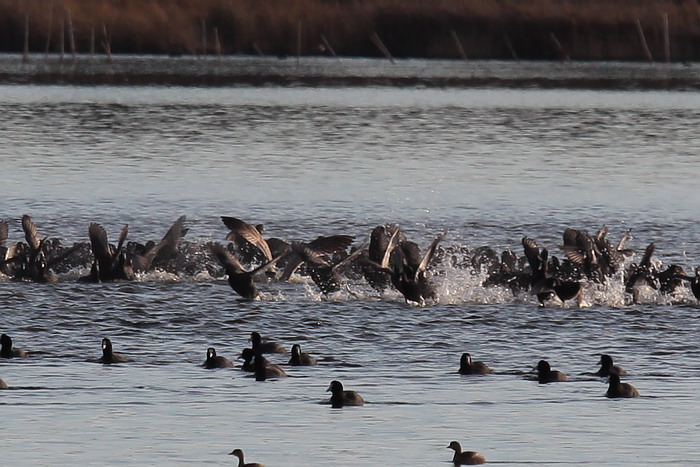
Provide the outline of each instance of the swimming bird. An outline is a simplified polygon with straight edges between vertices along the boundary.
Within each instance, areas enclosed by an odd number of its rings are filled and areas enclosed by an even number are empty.
[[[133,280],[135,276],[133,269],[131,260],[127,255],[123,248],[128,232],[128,224],[123,227],[120,234],[117,247],[115,248],[109,244],[106,230],[99,224],[95,223],[91,223],[88,230],[92,251],[95,258],[91,272],[90,279],[93,282],[106,282],[116,280]]]
[[[159,243],[156,244],[142,255],[134,254],[131,259],[135,271],[147,271],[157,267],[161,267],[170,260],[174,259],[178,254],[178,248],[180,241],[186,234],[188,230],[184,225],[187,217],[183,215],[174,222]]]
[[[452,441],[447,448],[455,451],[452,461],[454,465],[458,466],[463,465],[473,465],[484,464],[486,461],[485,457],[479,453],[474,451],[464,451],[463,453],[460,443],[456,441]]]
[[[613,360],[611,356],[606,354],[601,354],[598,364],[602,365],[596,374],[597,376],[606,377],[611,374],[615,374],[619,376],[628,374],[625,370],[618,366],[613,364]]]
[[[289,365],[296,366],[309,366],[317,364],[317,360],[313,357],[307,353],[301,352],[301,348],[299,344],[293,344],[291,351],[291,357],[289,361]]]
[[[259,293],[254,281],[255,276],[269,268],[282,257],[279,256],[250,271],[245,271],[235,256],[225,247],[219,244],[213,244],[210,249],[218,261],[224,268],[228,276],[228,283],[233,290],[246,300],[253,300],[258,297]]]
[[[471,353],[463,353],[461,357],[460,364],[459,373],[463,375],[480,374],[492,374],[495,372],[481,361],[472,361]]]
[[[640,395],[638,391],[635,387],[630,384],[626,383],[621,383],[619,375],[615,374],[610,374],[609,379],[609,385],[608,389],[606,393],[606,397],[611,398],[626,398],[639,397]]]
[[[345,406],[360,406],[364,405],[364,400],[360,394],[354,391],[348,390],[344,390],[342,383],[334,379],[330,384],[326,392],[332,392],[330,402],[333,408],[341,408]]]
[[[568,381],[568,377],[563,373],[557,370],[552,370],[549,363],[544,360],[540,360],[537,365],[538,375],[538,382],[541,384],[556,382]]]
[[[218,356],[214,348],[211,347],[207,349],[207,355],[206,360],[203,365],[203,367],[208,369],[223,368],[233,368],[234,366],[232,362],[226,358],[222,356]]]
[[[286,377],[288,376],[284,369],[279,365],[270,363],[267,359],[260,354],[256,354],[253,361],[255,377],[256,381],[264,381],[273,378]]]
[[[102,348],[103,354],[99,361],[99,362],[104,364],[121,363],[128,362],[128,360],[123,354],[113,352],[112,344],[109,338],[102,338]]]
[[[242,450],[240,449],[235,449],[228,455],[233,455],[237,457],[239,460],[238,467],[266,467],[262,464],[258,463],[245,463],[244,458],[244,454]]]
[[[275,353],[287,353],[287,350],[282,346],[274,342],[263,341],[262,337],[256,330],[251,333],[250,341],[252,342],[252,350],[254,354]]]
[[[0,337],[0,342],[1,346],[0,353],[0,358],[28,357],[28,353],[21,349],[17,348],[13,348],[13,343],[11,337],[6,334],[2,334]]]
[[[255,368],[253,364],[253,359],[255,356],[255,354],[251,348],[244,348],[239,358],[244,360],[243,366],[242,364],[241,369],[248,372],[254,372]]]

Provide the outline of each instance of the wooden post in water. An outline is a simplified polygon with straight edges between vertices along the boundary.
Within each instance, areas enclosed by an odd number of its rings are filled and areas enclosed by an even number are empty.
[[[102,26],[103,38],[102,44],[104,49],[107,56],[107,60],[110,64],[112,61],[111,46],[110,42],[111,42],[110,36],[109,38],[107,31],[106,26],[103,22]]]
[[[203,17],[201,20],[201,28],[202,32],[201,41],[202,51],[202,55],[205,56],[207,55],[207,47],[206,26],[206,21]]]
[[[570,61],[570,58],[557,38],[553,32],[550,32],[550,37],[554,45],[557,50],[559,55],[560,61]]]
[[[64,52],[65,42],[64,44],[65,39],[64,34],[64,19],[62,16],[60,26],[59,42],[59,46],[60,58],[61,64],[64,60]]]
[[[668,14],[666,11],[663,15],[663,24],[664,46],[664,51],[665,61],[669,64],[671,60],[670,47],[670,42],[669,23]]]
[[[337,55],[329,42],[323,34],[320,35],[321,39],[324,46],[331,54],[333,57],[338,58]]]
[[[215,53],[220,60],[221,56],[221,47],[219,38],[218,29],[219,28],[215,27],[213,32],[214,32],[214,41]]]
[[[45,47],[45,53],[47,59],[50,50],[50,46],[52,31],[53,8],[53,1],[51,1],[49,5],[49,11],[48,20],[47,33]]]
[[[652,63],[654,62],[653,57],[650,51],[639,19],[637,17],[636,22],[636,26],[637,30],[640,40],[643,52],[647,60]]]
[[[376,32],[375,32],[369,37],[375,45],[392,64],[396,63],[393,58],[393,57],[380,38]]]
[[[512,58],[515,60],[519,60],[518,56],[511,42],[507,33],[503,33],[503,35],[504,41],[510,53]]]
[[[28,14],[25,14],[24,35],[23,58],[23,62],[26,63],[29,61],[29,25]]]
[[[300,63],[301,48],[302,38],[302,20],[300,19],[297,24],[297,30],[296,51],[297,59],[296,66],[299,67]]]
[[[468,58],[464,50],[461,42],[455,30],[451,28],[450,33],[450,34],[457,48],[458,52],[460,56],[463,60],[467,60]]]
[[[68,27],[69,41],[72,57],[73,62],[77,61],[76,60],[76,48],[74,36],[74,32],[72,22],[71,14],[69,9],[66,10],[66,15]]]

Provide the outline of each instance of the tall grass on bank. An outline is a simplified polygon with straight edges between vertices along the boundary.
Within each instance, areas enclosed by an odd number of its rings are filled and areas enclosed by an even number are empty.
[[[29,50],[34,53],[56,52],[61,49],[59,32],[67,23],[69,13],[76,50],[85,54],[93,48],[103,51],[108,44],[113,53],[160,54],[185,54],[206,53],[238,54],[313,55],[328,53],[328,44],[340,56],[382,56],[371,39],[376,33],[394,57],[489,58],[556,59],[564,54],[574,60],[647,60],[650,56],[661,61],[669,51],[671,60],[696,61],[700,59],[700,2],[694,0],[0,0],[0,52],[19,52],[23,50],[27,25]],[[668,21],[668,41],[665,36],[665,17]]]

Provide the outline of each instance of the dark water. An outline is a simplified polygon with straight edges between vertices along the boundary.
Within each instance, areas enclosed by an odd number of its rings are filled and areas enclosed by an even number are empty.
[[[437,279],[440,303],[421,308],[406,305],[395,291],[378,296],[362,281],[350,281],[349,289],[326,298],[304,277],[287,284],[262,284],[262,300],[240,303],[227,284],[202,270],[193,274],[150,273],[131,283],[90,285],[73,282],[81,270],[62,275],[60,283],[47,285],[0,281],[2,329],[33,356],[0,362],[0,377],[14,389],[0,392],[3,425],[2,458],[8,465],[233,464],[227,453],[240,446],[248,461],[276,465],[449,465],[451,439],[484,454],[490,463],[599,465],[698,464],[699,307],[687,289],[667,298],[648,291],[641,305],[631,305],[619,278],[604,287],[586,289],[587,308],[539,308],[531,297],[483,287],[475,271],[451,269]],[[70,242],[86,241],[89,222],[101,222],[115,241],[119,227],[128,222],[132,240],[158,239],[177,216],[188,215],[188,242],[223,241],[227,231],[217,216],[231,215],[265,225],[269,236],[309,240],[321,234],[350,233],[361,241],[377,223],[396,222],[421,246],[446,229],[445,246],[511,248],[520,253],[520,239],[527,234],[558,254],[564,227],[594,230],[607,223],[613,240],[632,228],[630,246],[640,252],[654,240],[659,260],[693,270],[700,257],[700,233],[697,222],[700,97],[696,92],[659,91],[353,87],[90,87],[14,85],[0,87],[1,216],[10,221],[10,241],[21,240],[20,215],[30,213],[43,234]],[[255,329],[289,347],[295,342],[321,360],[317,367],[287,369],[291,378],[258,383],[238,369],[209,371],[201,368],[207,346],[234,360]],[[637,399],[607,400],[605,380],[591,376],[601,352],[613,355],[643,396]],[[364,407],[330,409],[325,390],[333,378],[360,392],[368,402]],[[571,376],[572,382],[540,385],[527,377],[541,357]],[[493,366],[497,375],[469,378],[456,373],[462,351]],[[95,363],[104,335],[133,361],[111,367]],[[289,357],[276,355],[270,360],[283,364]]]

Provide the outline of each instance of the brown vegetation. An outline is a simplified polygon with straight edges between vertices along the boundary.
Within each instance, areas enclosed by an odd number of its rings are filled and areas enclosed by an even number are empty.
[[[665,60],[665,18],[667,14],[671,60],[700,60],[700,2],[696,0],[0,0],[0,51],[21,52],[24,46],[25,20],[29,27],[29,50],[35,53],[47,51],[57,53],[62,30],[66,53],[70,52],[68,18],[73,27],[77,52],[87,53],[94,46],[97,52],[103,52],[103,42],[109,42],[113,53],[160,54],[187,54],[216,52],[216,36],[223,54],[247,54],[296,55],[299,30],[301,26],[301,53],[306,56],[328,53],[321,48],[322,34],[340,56],[381,56],[380,52],[369,38],[376,31],[394,56],[460,58],[455,35],[469,58],[557,59],[567,56],[575,60],[601,59],[644,60],[645,56],[636,22],[640,23],[651,54],[657,60]]]

